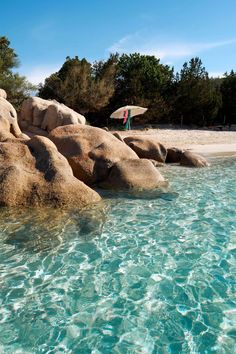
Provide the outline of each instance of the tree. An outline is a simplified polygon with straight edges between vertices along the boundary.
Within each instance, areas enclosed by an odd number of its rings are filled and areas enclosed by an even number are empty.
[[[114,109],[127,104],[138,105],[148,107],[148,113],[144,116],[138,119],[142,121],[147,120],[157,123],[157,122],[167,117],[171,110],[170,104],[167,98],[173,79],[173,69],[166,65],[160,64],[160,60],[154,56],[146,55],[142,55],[138,53],[128,55],[124,53],[118,60],[116,76],[116,89],[112,100]]]
[[[182,70],[176,77],[176,90],[175,111],[175,115],[180,122],[180,118],[186,124],[192,124],[201,125],[212,124],[212,123],[217,115],[222,103],[220,91],[219,89],[209,77],[207,72],[200,59],[198,58],[192,58],[188,63],[184,63]]]
[[[19,63],[18,57],[17,56],[13,49],[9,47],[10,43],[10,41],[4,36],[2,37],[0,37],[0,72],[1,74],[6,73],[10,73],[13,67],[18,67]]]
[[[10,101],[18,110],[23,100],[30,95],[31,92],[37,88],[29,83],[24,76],[21,76],[17,73],[13,73],[12,69],[13,69],[19,66],[19,62],[18,57],[14,50],[15,49],[10,48],[10,41],[4,36],[0,38],[0,88],[4,89],[7,93],[9,102]]]
[[[39,96],[46,99],[55,99],[67,105],[77,111],[83,113],[100,111],[99,110],[107,105],[114,92],[114,82],[116,67],[117,56],[111,55],[107,61],[100,61],[93,64],[90,63],[85,59],[80,60],[77,56],[74,58],[67,57],[65,62],[57,73],[55,73],[45,80],[45,84],[40,87],[39,92]]]
[[[232,70],[229,74],[225,72],[225,75],[222,81],[221,88],[222,98],[223,104],[222,111],[225,123],[232,124],[236,124],[236,73]]]

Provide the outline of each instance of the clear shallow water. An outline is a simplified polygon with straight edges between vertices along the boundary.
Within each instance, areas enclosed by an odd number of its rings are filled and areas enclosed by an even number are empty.
[[[153,196],[106,196],[105,202],[93,209],[82,212],[5,210],[0,211],[0,353],[7,353],[195,353],[236,353],[236,159],[213,160],[213,167],[198,170],[177,167],[163,168],[163,173],[169,178],[170,186],[168,193]]]

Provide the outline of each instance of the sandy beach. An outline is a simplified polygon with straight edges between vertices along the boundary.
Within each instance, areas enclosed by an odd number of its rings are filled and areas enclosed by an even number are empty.
[[[236,131],[222,131],[200,130],[169,129],[149,129],[145,131],[143,130],[117,131],[122,137],[139,135],[137,136],[145,136],[156,137],[160,143],[167,147],[177,147],[183,149],[188,149],[194,152],[199,153],[206,156],[211,155],[215,156],[236,155]]]

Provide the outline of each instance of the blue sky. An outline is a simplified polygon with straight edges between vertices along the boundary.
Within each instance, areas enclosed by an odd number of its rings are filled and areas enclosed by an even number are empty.
[[[236,0],[110,0],[19,0],[12,0],[1,2],[0,29],[0,34],[8,37],[20,58],[21,64],[18,71],[34,83],[42,82],[45,77],[59,69],[67,56],[74,56],[85,57],[92,61],[107,58],[110,52],[124,52],[129,53],[137,51],[146,54],[156,55],[161,58],[161,62],[173,66],[178,71],[184,62],[195,56],[199,56],[210,74],[214,76],[222,75],[226,71],[236,68]]]

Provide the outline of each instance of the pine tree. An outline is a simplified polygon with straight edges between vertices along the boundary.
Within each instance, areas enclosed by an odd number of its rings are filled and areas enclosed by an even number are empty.
[[[203,67],[202,62],[199,58],[192,58],[188,63],[184,63],[183,67],[176,79],[176,89],[175,112],[176,117],[179,117],[179,120],[185,124],[199,125],[200,126],[212,124],[217,115],[222,103],[221,98],[221,94],[220,92],[209,77],[205,67]]]
[[[0,88],[4,89],[7,93],[8,99],[15,107],[17,109],[19,109],[22,102],[25,98],[29,96],[32,91],[36,89],[36,87],[29,83],[24,76],[20,76],[18,73],[13,73],[15,72],[11,71],[19,66],[19,60],[17,55],[14,50],[15,49],[10,48],[10,41],[4,36],[0,38]]]

